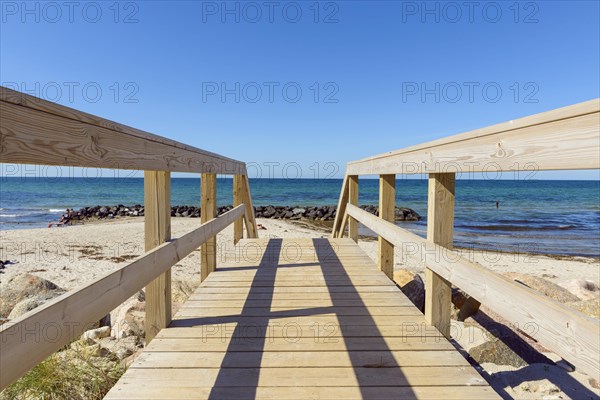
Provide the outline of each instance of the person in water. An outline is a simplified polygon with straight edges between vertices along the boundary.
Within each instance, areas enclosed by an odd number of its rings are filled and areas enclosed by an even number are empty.
[[[73,216],[73,210],[71,209],[67,209],[65,214],[62,215],[59,221],[54,223],[52,222],[49,223],[48,228],[50,228],[54,225],[59,226],[63,226],[68,224],[71,220]]]
[[[498,201],[496,201],[496,208],[500,208],[499,207],[500,202]]]

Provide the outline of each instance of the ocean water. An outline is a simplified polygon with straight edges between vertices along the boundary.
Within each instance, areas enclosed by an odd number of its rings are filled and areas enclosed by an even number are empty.
[[[600,181],[484,180],[459,180],[456,185],[455,246],[550,254],[581,255],[600,257]],[[86,206],[122,204],[126,205],[143,204],[143,178],[42,178],[0,177],[0,230],[42,227],[57,219],[66,208],[78,209]],[[337,205],[342,179],[303,180],[281,179],[249,179],[254,205]],[[424,217],[421,221],[397,223],[425,237],[427,209],[427,180],[401,179],[396,184],[396,202],[398,206],[410,207]],[[200,205],[200,179],[172,178],[172,205]],[[359,183],[359,203],[364,204],[378,204],[378,181],[374,179],[361,179]],[[217,201],[219,205],[232,204],[232,179],[218,178]],[[500,201],[500,207],[496,209],[496,201]]]

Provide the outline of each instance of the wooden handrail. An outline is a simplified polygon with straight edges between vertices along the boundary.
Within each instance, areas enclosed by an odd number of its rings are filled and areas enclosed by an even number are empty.
[[[369,213],[352,204],[347,204],[347,214],[389,242],[416,257],[428,268],[458,287],[528,334],[544,346],[552,350],[578,368],[592,376],[600,375],[600,322],[522,285],[518,285],[511,280],[462,257],[458,253],[436,244]]]
[[[93,282],[60,296],[14,320],[0,326],[0,391],[56,351],[78,337],[103,316],[114,309],[211,238],[244,215],[246,206],[242,204],[181,237],[163,244],[138,258],[131,263],[116,270]]]
[[[596,169],[600,168],[600,98],[589,101],[449,137],[351,162],[347,166],[347,175],[415,174],[460,172],[464,173],[530,170],[555,170]]]
[[[395,151],[348,163],[332,231],[332,237],[342,237],[347,223],[360,222],[379,235],[379,251],[380,267],[383,271],[393,264],[393,251],[381,239],[405,250],[409,245],[424,262],[426,281],[425,315],[427,322],[438,327],[444,335],[449,336],[451,296],[451,284],[458,286],[473,298],[474,307],[479,301],[520,328],[540,328],[532,336],[586,373],[596,376],[600,373],[600,322],[509,280],[489,270],[460,257],[452,251],[454,210],[454,181],[457,173],[513,171],[600,169],[600,98],[589,101]],[[376,217],[358,208],[350,199],[350,182],[362,175],[379,175],[380,181],[391,178],[396,174],[429,174],[427,240],[396,226],[388,215]],[[380,190],[380,207],[387,215],[395,204],[389,190]],[[356,233],[349,231],[350,237]]]
[[[235,175],[246,175],[245,163],[146,132],[0,86],[0,162],[45,165],[69,166],[137,170],[146,170],[180,172],[213,173]]]

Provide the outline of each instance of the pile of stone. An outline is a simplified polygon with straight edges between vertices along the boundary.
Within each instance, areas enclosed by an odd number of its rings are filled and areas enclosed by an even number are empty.
[[[278,206],[269,205],[254,207],[256,218],[265,218],[299,220],[303,219],[329,221],[334,219],[336,215],[336,206]],[[133,217],[144,216],[144,206],[138,204],[131,206],[118,205],[116,206],[99,206],[82,208],[74,213],[74,219],[79,220],[92,218],[103,219],[111,219],[117,217]],[[171,217],[181,217],[196,218],[200,217],[201,212],[200,207],[190,206],[172,206],[171,211]],[[396,207],[395,213],[397,221],[417,221],[422,218],[417,212],[409,208]],[[371,205],[363,205],[359,207],[373,215],[378,215],[378,207]],[[232,209],[233,205],[222,206],[217,208],[218,216]]]

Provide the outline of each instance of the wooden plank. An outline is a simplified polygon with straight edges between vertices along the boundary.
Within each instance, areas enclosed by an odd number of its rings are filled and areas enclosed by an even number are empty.
[[[428,182],[427,240],[449,249],[453,247],[454,210],[455,196],[455,173],[446,173],[444,174],[430,174]],[[427,267],[425,273],[425,318],[429,324],[437,327],[445,336],[450,337],[451,292],[451,283]]]
[[[206,241],[235,221],[246,211],[242,205],[201,226],[197,229],[175,240],[163,244],[129,264],[118,269],[93,282],[84,285],[52,300],[18,318],[0,325],[0,371],[0,391],[56,351],[76,338],[98,321],[103,316],[117,307],[134,294],[166,271]],[[54,327],[59,334],[52,341],[42,340],[44,332],[40,327]]]
[[[235,340],[231,341],[217,336],[211,337],[164,339],[158,336],[150,343],[154,352],[192,352],[197,351],[226,352],[293,352],[326,351],[419,351],[457,350],[446,340],[442,340],[438,337],[419,337],[415,336],[403,337],[352,337],[336,340],[332,337],[329,341],[324,339],[315,341],[314,337],[296,337],[294,329],[290,327],[285,338],[277,337],[267,340]]]
[[[243,188],[244,183],[242,175],[233,175],[233,202],[234,207],[243,204],[244,199]],[[240,219],[234,222],[234,233],[233,237],[235,245],[243,238],[243,219]]]
[[[336,214],[333,225],[332,230],[332,238],[341,238],[343,235],[343,224],[341,224],[342,220],[345,216],[345,208],[348,201],[348,178],[347,173],[343,179],[342,187],[340,192],[340,196],[336,210]]]
[[[347,315],[340,318],[335,314],[333,308],[322,307],[283,313],[273,310],[268,318],[281,325],[293,325],[306,326],[336,324],[340,326],[359,326],[388,325],[409,330],[414,336],[418,336],[419,332],[431,332],[431,335],[444,338],[437,329],[426,324],[422,314],[406,315],[400,315],[392,317],[385,315],[367,315],[357,316]],[[193,313],[186,311],[185,315],[181,314],[175,315],[169,329],[176,327],[197,327],[222,324],[227,327],[231,324],[238,324],[261,326],[265,321],[265,316],[225,315],[214,317],[194,317]],[[163,330],[159,335],[169,330]]]
[[[404,174],[460,172],[466,173],[529,170],[555,170],[596,169],[600,168],[600,125],[598,121],[600,117],[600,98],[589,101],[449,137],[400,150],[386,153],[348,163],[346,174],[350,175]]]
[[[248,308],[259,307],[270,307],[271,309],[286,308],[317,307],[321,306],[326,307],[332,307],[334,302],[336,307],[366,307],[377,306],[381,307],[388,306],[410,306],[413,304],[406,298],[396,296],[389,298],[362,299],[356,296],[356,298],[346,299],[338,299],[336,298],[328,300],[324,299],[300,299],[296,300],[272,298],[260,299],[224,299],[220,297],[216,297],[213,299],[205,299],[200,300],[188,299],[184,305],[187,307],[207,307],[211,308],[230,307],[244,307]]]
[[[238,315],[249,316],[260,316],[269,317],[277,311],[276,315],[280,317],[291,316],[297,315],[299,310],[306,314],[312,311],[305,306],[289,307],[279,310],[275,310],[269,307],[244,308],[244,306],[232,307],[215,308],[193,307],[186,302],[178,311],[178,317],[192,317],[196,318],[205,317],[212,317]],[[340,316],[359,316],[363,315],[370,316],[380,315],[393,316],[400,316],[404,315],[417,316],[422,316],[419,310],[414,307],[407,305],[405,306],[389,306],[385,307],[375,306],[351,307],[320,307],[335,313]],[[314,312],[320,312],[318,306]]]
[[[454,385],[471,386],[486,385],[485,380],[470,366],[453,366],[449,367],[414,367],[380,368],[304,368],[292,374],[287,368],[234,368],[223,370],[208,368],[137,369],[132,369],[121,379],[124,384],[138,380],[151,385],[159,380],[164,386],[176,389],[181,386],[211,387],[225,387],[264,386],[293,388],[327,386],[334,382],[339,386],[421,386],[425,385],[436,386],[443,386]]]
[[[232,400],[275,399],[285,400],[292,399],[324,399],[331,398],[333,393],[338,399],[358,399],[387,400],[393,399],[412,400],[439,400],[442,392],[444,400],[496,400],[500,398],[489,386],[419,386],[405,387],[391,386],[349,387],[331,386],[309,387],[294,387],[292,391],[287,387],[232,387],[228,388],[220,387],[216,388],[208,387],[191,387],[183,385],[174,390],[155,384],[151,386],[145,382],[126,385],[118,385],[107,394],[105,400],[178,400],[182,399],[193,400],[207,399],[211,398]]]
[[[170,172],[164,171],[144,171],[144,199],[145,215],[144,219],[145,229],[145,251],[148,252],[171,239],[171,197]],[[150,342],[160,330],[167,327],[171,320],[171,270],[169,269],[146,286],[145,293],[146,304],[145,309],[146,343]]]
[[[508,321],[514,326],[518,326],[545,347],[552,350],[575,366],[591,376],[600,375],[600,344],[597,339],[600,335],[600,322],[522,285],[517,284],[511,280],[462,257],[457,253],[440,246],[386,221],[382,221],[378,218],[354,206],[348,206],[348,212],[370,229],[406,251],[436,273],[458,287]]]
[[[244,163],[105,119],[0,86],[0,134],[1,140],[0,157],[4,163],[16,163],[106,168],[190,172],[211,172],[223,174],[246,174],[246,168]]]
[[[350,368],[356,366],[386,367],[431,366],[468,366],[468,362],[456,351],[395,351],[391,352],[381,351],[339,352],[328,351],[296,352],[265,352],[259,360],[253,353],[241,352],[232,357],[227,357],[227,352],[207,352],[199,351],[182,354],[177,352],[154,352],[150,348],[140,355],[130,368],[137,368],[141,369],[150,368],[194,368],[198,366],[204,366],[208,368],[302,368],[318,366],[325,368]]]
[[[317,300],[330,300],[335,297],[338,300],[354,300],[359,299],[366,302],[375,301],[391,298],[389,292],[368,292],[358,293],[360,292],[332,293],[323,291],[319,292],[289,292],[289,291],[273,293],[249,293],[249,290],[245,293],[208,293],[203,289],[195,292],[189,296],[188,301],[211,301],[216,299],[221,300],[261,300],[270,299],[279,301],[286,300],[304,300],[308,301]]]
[[[249,181],[247,175],[243,175],[242,190],[244,203],[246,207],[245,221],[248,237],[253,239],[258,238],[257,226],[256,224],[255,217],[254,208],[252,204],[252,200]]]
[[[217,216],[216,194],[216,174],[210,173],[204,173],[201,177],[201,222],[205,223],[213,219]],[[204,243],[201,248],[201,269],[200,280],[204,281],[208,276],[212,272],[216,269],[216,235]]]
[[[229,322],[225,324],[206,324],[189,327],[171,327],[165,330],[159,337],[163,339],[194,338],[220,338],[224,340],[239,340],[259,338],[265,338],[269,340],[293,335],[294,339],[300,337],[326,341],[342,338],[381,337],[405,337],[436,338],[439,342],[443,337],[440,332],[427,326],[422,315],[417,317],[413,316],[399,316],[394,318],[401,320],[402,324],[384,325],[348,325],[345,317],[340,320],[331,320],[325,323],[311,323],[308,318],[305,322],[302,318],[292,323],[281,323],[281,319],[271,319],[268,324],[262,323],[255,323]],[[470,332],[459,332],[467,336]]]
[[[389,175],[380,175],[379,182],[379,217],[387,221],[395,222],[395,192],[396,176],[391,174]],[[389,279],[393,280],[394,264],[394,248],[392,244],[380,236],[378,238],[378,266],[380,271],[384,272]]]
[[[358,206],[358,175],[352,175],[348,177],[349,194],[348,197],[348,203],[353,205]],[[354,219],[350,218],[348,222],[348,237],[354,241],[354,242],[358,242],[358,222]]]

